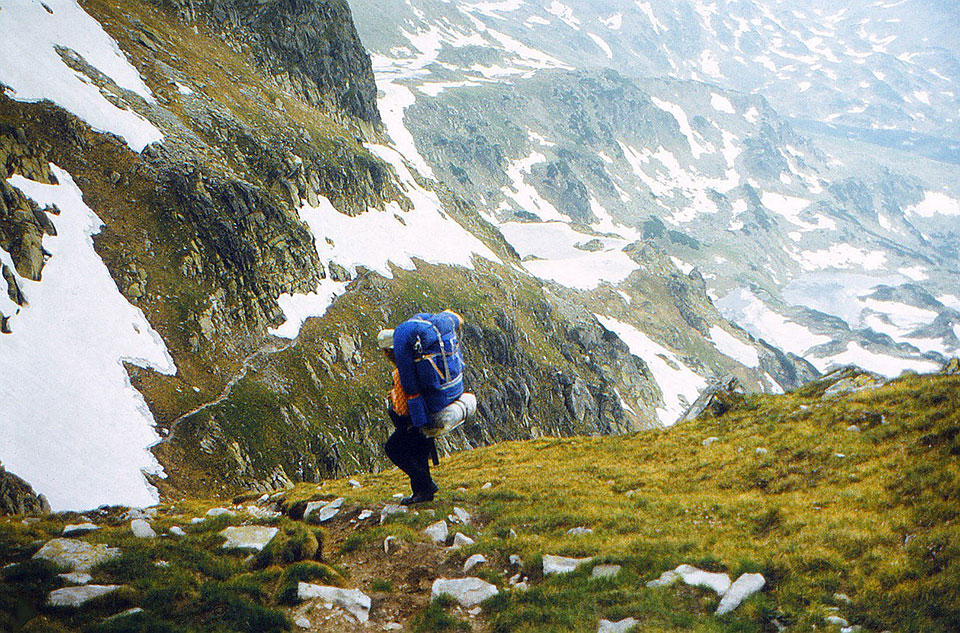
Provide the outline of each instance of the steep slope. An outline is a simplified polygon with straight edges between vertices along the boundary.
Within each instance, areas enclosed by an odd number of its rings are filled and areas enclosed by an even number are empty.
[[[719,310],[754,336],[811,362],[821,371],[852,362],[892,376],[905,369],[930,371],[956,352],[958,262],[956,244],[957,166],[924,159],[908,147],[887,154],[858,140],[837,140],[818,130],[815,141],[797,131],[813,128],[784,114],[835,121],[830,99],[807,97],[804,72],[819,86],[850,100],[860,84],[829,75],[866,72],[890,56],[879,50],[858,58],[859,47],[907,46],[906,56],[921,59],[928,42],[872,43],[875,16],[856,44],[845,34],[864,15],[886,16],[877,28],[909,31],[910,24],[890,26],[887,5],[823,14],[817,2],[795,8],[759,2],[594,4],[549,2],[471,3],[414,2],[390,25],[373,19],[370,2],[356,2],[360,32],[372,48],[388,133],[409,138],[406,146],[427,168],[463,195],[479,201],[534,274],[580,289],[589,283],[622,283],[630,269],[614,251],[639,235],[655,241],[685,273],[696,269]],[[775,50],[787,55],[792,41],[817,50],[795,60],[776,82],[753,56]],[[691,70],[715,43],[731,74],[706,77]],[[831,28],[848,49],[845,58],[827,63],[826,35],[811,35]],[[862,96],[885,113],[868,115],[905,133],[911,129],[872,97]],[[561,240],[572,247],[589,243],[601,252],[577,258],[551,245]],[[954,112],[943,110],[935,119],[942,132],[954,129]],[[585,281],[579,273],[591,261],[606,277]],[[908,68],[897,89],[902,91],[926,71]],[[883,301],[872,295],[886,286],[907,298]],[[664,74],[668,65],[671,79],[637,78],[640,73]],[[670,52],[661,65],[649,47]],[[549,245],[530,239],[550,231]],[[920,117],[897,92],[911,119]],[[675,80],[684,76],[717,83]],[[800,112],[799,106],[828,110]]]
[[[111,508],[32,519],[0,518],[0,624],[5,630],[102,631],[361,631],[373,629],[423,631],[597,631],[599,621],[632,621],[637,630],[674,631],[863,630],[937,633],[955,630],[960,619],[957,472],[960,376],[906,376],[883,385],[862,374],[841,372],[786,395],[728,395],[698,419],[669,428],[607,438],[553,438],[501,444],[450,456],[437,471],[444,494],[434,502],[402,514],[389,496],[406,485],[396,470],[266,495],[242,495],[226,508],[190,499],[142,511]],[[48,595],[62,595],[78,575],[57,576],[74,557],[53,553],[86,547],[116,547],[98,553],[108,559],[87,568],[92,586],[120,587],[77,608],[44,605]],[[431,588],[437,578],[477,578],[500,592],[474,607],[431,597]],[[727,614],[715,614],[719,604],[729,604],[729,581],[760,576],[765,583]],[[222,546],[244,530],[258,530],[269,543],[260,551]],[[654,582],[682,564],[695,566],[687,584]],[[551,573],[555,555],[588,559],[568,573]],[[64,526],[85,521],[98,529],[63,537]]]
[[[3,166],[0,247],[4,293],[0,293],[0,452],[4,465],[46,496],[55,509],[114,503],[147,505],[165,496],[229,494],[241,489],[272,489],[382,467],[383,395],[390,369],[375,347],[376,331],[413,313],[453,307],[466,316],[467,382],[480,398],[483,421],[443,441],[443,452],[538,435],[607,434],[672,423],[711,380],[733,373],[749,390],[797,386],[816,372],[727,324],[711,304],[700,278],[681,274],[652,241],[615,239],[615,258],[630,277],[617,293],[607,286],[586,292],[544,283],[521,265],[520,255],[470,200],[432,179],[397,129],[395,110],[384,110],[382,129],[370,66],[344,1],[183,1],[119,2],[58,0],[45,3],[0,2],[4,48],[0,63],[0,162]],[[630,323],[634,303],[647,313],[643,326],[667,346],[621,332],[617,323]],[[593,254],[596,242],[574,252]]]

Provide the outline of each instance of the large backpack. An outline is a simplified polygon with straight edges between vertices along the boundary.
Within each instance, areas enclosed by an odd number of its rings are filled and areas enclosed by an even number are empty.
[[[462,319],[450,310],[435,314],[419,314],[407,320],[417,328],[413,340],[414,364],[418,380],[427,410],[431,417],[432,424],[422,429],[429,436],[441,435],[457,427],[476,412],[476,398],[471,394],[464,394],[463,381],[464,364],[460,348],[458,332]]]

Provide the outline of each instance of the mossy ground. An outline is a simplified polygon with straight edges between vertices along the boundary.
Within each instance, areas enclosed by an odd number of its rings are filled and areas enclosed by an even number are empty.
[[[121,521],[81,538],[122,547],[123,557],[94,569],[94,582],[124,584],[130,588],[73,613],[43,607],[44,595],[61,584],[53,567],[28,557],[76,515],[57,516],[24,526],[19,517],[0,521],[0,563],[18,563],[3,570],[0,624],[5,629],[87,631],[266,631],[288,629],[297,610],[294,586],[300,581],[356,587],[374,596],[373,622],[401,621],[407,630],[542,631],[595,631],[599,619],[637,618],[643,631],[773,631],[778,623],[795,631],[838,630],[824,618],[836,614],[871,631],[947,632],[960,627],[960,467],[960,376],[906,376],[880,388],[825,400],[817,383],[786,396],[747,396],[719,419],[709,414],[690,424],[620,437],[555,439],[503,443],[446,458],[434,473],[442,491],[437,501],[379,524],[376,517],[357,521],[361,508],[377,510],[406,488],[405,478],[395,470],[361,477],[361,489],[340,480],[298,485],[279,501],[287,510],[305,499],[347,497],[342,514],[322,528],[288,518],[221,517],[191,526],[188,517],[201,515],[211,503],[193,500],[162,507],[153,527],[162,535],[174,522],[188,530],[186,538],[135,539]],[[683,563],[732,575],[760,571],[768,581],[765,589],[727,616],[713,616],[719,598],[710,591],[681,585],[652,589],[644,583]],[[502,589],[475,618],[443,601],[428,602],[433,578],[459,576],[463,559],[481,552],[490,561],[472,572]],[[280,526],[280,540],[259,557],[223,551],[218,533],[226,525],[245,521]],[[451,552],[427,542],[423,527],[450,514],[456,505],[475,516],[472,525],[454,527],[477,540],[475,545]],[[543,577],[540,565],[544,554],[595,558],[568,575]],[[591,568],[600,561],[620,564],[624,569],[614,578],[592,579]],[[105,616],[135,605],[146,612],[104,624]],[[530,578],[528,591],[511,590],[508,578],[518,572]],[[403,542],[398,552],[383,553],[383,539],[392,534]],[[353,630],[340,620],[314,630]],[[572,527],[591,527],[593,534],[567,535]],[[525,561],[519,570],[508,563],[511,553]]]

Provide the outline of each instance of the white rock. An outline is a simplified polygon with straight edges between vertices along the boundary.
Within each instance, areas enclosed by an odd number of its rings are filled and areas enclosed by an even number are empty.
[[[382,629],[385,631],[399,631],[403,629],[403,627],[400,623],[394,622],[383,623]]]
[[[396,493],[392,496],[394,497],[392,498],[401,499],[405,496],[404,495],[403,493]]]
[[[824,619],[830,624],[834,624],[842,628],[849,626],[849,622],[845,619],[839,616],[828,616]]]
[[[756,448],[756,453],[759,455],[765,455],[768,453],[768,449],[760,447]]]
[[[840,633],[861,633],[864,629],[859,625],[852,625],[854,626],[842,627]]]
[[[453,542],[451,548],[458,549],[462,547],[468,547],[474,545],[475,541],[471,538],[459,532],[457,532],[454,536]]]
[[[702,441],[702,445],[706,447],[708,447],[719,440],[719,438],[717,437],[712,436],[707,438]]]
[[[138,614],[145,611],[140,607],[134,607],[113,615],[109,617],[104,620],[105,622],[112,621]]]
[[[69,583],[76,585],[86,585],[92,581],[92,577],[90,574],[82,572],[72,572],[59,574],[60,578]]]
[[[270,499],[270,495],[268,493],[264,493],[261,497],[258,498],[258,503],[263,503],[269,500]]]
[[[303,629],[308,629],[312,627],[311,623],[309,619],[302,615],[297,617],[294,621],[295,625]]]
[[[621,565],[610,564],[605,565],[596,565],[591,572],[591,576],[594,578],[606,578],[618,575],[622,569]]]
[[[340,607],[355,617],[361,624],[369,621],[369,613],[371,606],[371,598],[357,589],[344,589],[336,587],[318,585],[302,582],[298,582],[298,597],[302,600],[316,599],[327,608]]]
[[[833,598],[839,602],[850,603],[851,599],[846,594],[842,593],[835,593]]]
[[[55,590],[50,593],[47,601],[49,605],[60,607],[80,607],[88,601],[93,599],[113,592],[123,587],[119,585],[80,585],[82,586],[67,587]]]
[[[487,490],[493,487],[491,482],[485,482],[481,487],[482,490]]]
[[[259,551],[263,549],[276,535],[280,530],[274,527],[256,526],[232,526],[224,529],[219,534],[228,540],[221,547],[231,549],[253,549]]]
[[[159,560],[154,563],[156,567],[165,568],[169,568],[171,564],[168,561],[164,560]]]
[[[432,524],[422,531],[430,537],[433,542],[437,544],[442,544],[446,542],[448,535],[448,527],[446,521],[442,520]]]
[[[99,526],[89,522],[77,524],[68,524],[63,529],[62,536],[76,536],[91,532],[92,531],[100,529]]]
[[[191,525],[192,524],[198,524],[203,522],[204,520],[203,518],[195,517],[190,520]]]
[[[509,581],[508,579],[509,584],[514,585],[518,583],[522,580],[522,578],[521,574],[517,573],[510,577]]]
[[[250,515],[259,519],[272,519],[282,517],[282,513],[277,511],[264,508],[254,505],[249,505],[244,510]]]
[[[668,586],[680,581],[680,576],[674,570],[669,570],[662,573],[658,579],[646,582],[645,586],[649,588]]]
[[[396,536],[390,535],[384,539],[383,546],[384,552],[388,555],[396,551],[400,548],[401,542]]]
[[[615,622],[604,619],[600,620],[598,629],[598,633],[625,633],[638,624],[637,620],[631,617]]]
[[[380,521],[381,525],[388,517],[398,514],[407,513],[409,509],[405,506],[391,504],[387,504],[382,508],[380,515]]]
[[[508,559],[510,564],[519,567],[521,567],[523,564],[522,558],[516,554],[511,554]]]
[[[349,485],[354,488],[361,488],[362,484],[358,481],[355,479],[351,479],[347,481]]]
[[[308,503],[304,512],[304,519],[306,519],[315,512],[317,513],[317,519],[321,522],[326,522],[338,514],[345,500],[342,496],[332,501],[328,502],[321,501]]]
[[[57,538],[48,542],[38,551],[34,554],[33,558],[49,560],[54,563],[69,568],[74,571],[87,572],[97,564],[119,557],[121,553],[119,549],[100,544],[93,545],[82,541],[64,538]]]
[[[566,533],[567,535],[571,535],[575,536],[591,534],[594,532],[591,528],[581,527],[570,528]]]
[[[471,515],[466,511],[462,508],[454,506],[453,512],[461,522],[467,525],[471,523],[472,519]]]
[[[516,532],[512,527],[508,532],[507,538],[517,538],[518,536]]]
[[[573,571],[581,565],[592,561],[592,558],[573,558],[550,555],[543,555],[543,575],[558,574],[565,574]]]
[[[527,591],[529,587],[526,581],[522,581],[517,583],[512,587],[516,590],[519,591]]]
[[[846,430],[852,432],[860,432],[861,429],[856,425],[849,425]]]
[[[716,611],[716,615],[722,615],[730,612],[736,609],[745,599],[758,592],[765,586],[765,579],[760,573],[745,573],[740,576],[725,592]]]
[[[724,573],[717,573],[704,571],[689,565],[680,565],[674,570],[686,584],[693,586],[699,586],[711,589],[719,595],[723,595],[730,588],[731,584],[729,576]]]
[[[465,574],[470,572],[478,565],[487,562],[487,559],[481,554],[474,554],[467,559],[464,563],[463,567],[463,571]]]
[[[358,515],[357,520],[361,521],[365,520],[369,518],[374,514],[371,510],[365,509]]]
[[[474,577],[458,579],[437,578],[432,585],[432,598],[436,598],[444,593],[453,597],[461,606],[470,608],[499,593],[495,585]]]
[[[231,516],[235,516],[235,513],[233,511],[226,508],[219,507],[217,508],[213,508],[209,510],[205,513],[205,518],[213,518],[224,515]]]
[[[157,535],[148,522],[143,519],[135,519],[131,521],[130,527],[133,534],[138,538],[155,538]]]
[[[176,536],[180,536],[181,537],[186,536],[186,535],[185,531],[181,528],[177,526],[172,526],[169,530],[170,533]]]

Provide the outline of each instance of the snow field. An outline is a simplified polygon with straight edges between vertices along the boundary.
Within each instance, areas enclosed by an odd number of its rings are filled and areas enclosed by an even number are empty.
[[[380,145],[366,145],[368,149],[395,169],[406,194],[414,208],[407,213],[395,202],[389,203],[383,211],[373,209],[354,217],[339,213],[324,196],[317,207],[302,206],[298,213],[314,235],[318,257],[324,264],[333,261],[354,272],[361,265],[386,277],[392,277],[391,265],[410,270],[415,268],[414,257],[431,263],[455,265],[472,269],[474,255],[496,262],[502,261],[489,248],[445,213],[437,195],[419,186],[398,150]],[[346,291],[347,284],[328,279],[322,280],[314,293],[280,295],[278,302],[286,318],[284,323],[270,332],[276,336],[296,338],[305,319],[313,316],[322,316],[336,297]]]
[[[12,334],[0,336],[0,454],[6,467],[29,481],[39,493],[45,494],[55,510],[90,508],[109,503],[143,507],[155,503],[158,496],[141,471],[162,474],[161,467],[148,448],[160,440],[154,428],[155,422],[141,394],[131,384],[123,362],[128,362],[173,376],[177,370],[163,342],[140,311],[124,298],[94,247],[92,238],[103,224],[87,204],[68,173],[52,165],[60,185],[44,185],[16,175],[7,181],[42,206],[55,204],[62,213],[51,217],[59,235],[44,237],[43,246],[51,253],[39,282],[17,278],[29,304],[11,317]],[[9,255],[0,249],[0,259],[13,269]]]
[[[657,415],[661,423],[668,426],[676,422],[686,411],[707,385],[706,380],[682,363],[674,353],[654,341],[635,327],[611,317],[594,314],[604,327],[613,332],[626,343],[631,353],[644,361],[647,365],[661,391],[664,406],[657,409]]]
[[[744,288],[738,288],[716,302],[718,308],[724,317],[736,323],[757,338],[763,339],[784,350],[801,356],[813,347],[830,341],[829,337],[813,333],[807,328],[772,310],[749,290]]]
[[[744,366],[751,368],[758,368],[760,363],[759,356],[756,349],[735,337],[719,326],[713,326],[710,331],[709,338],[721,353],[731,358]]]
[[[118,135],[136,152],[142,151],[145,146],[163,138],[161,132],[145,119],[133,112],[119,108],[109,102],[89,79],[66,64],[56,48],[66,49],[68,55],[77,55],[116,83],[119,87],[134,92],[150,103],[155,99],[137,72],[104,29],[73,0],[46,0],[45,4],[34,0],[0,0],[0,82],[6,86],[6,95],[19,101],[32,102],[47,100],[71,112],[97,130]]]

